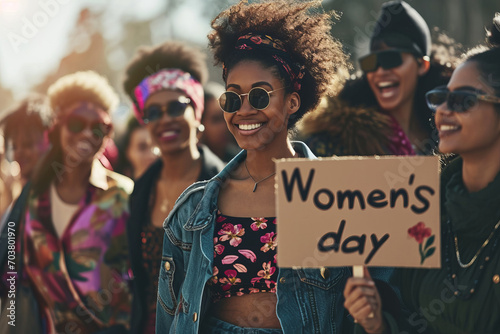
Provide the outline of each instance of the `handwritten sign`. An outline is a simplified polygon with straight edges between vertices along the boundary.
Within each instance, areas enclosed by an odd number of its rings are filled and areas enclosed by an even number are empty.
[[[316,160],[294,159],[276,161],[276,182],[278,262],[280,267],[312,267],[366,265],[373,266],[424,267],[440,268],[439,176],[438,171],[438,157],[339,157]]]

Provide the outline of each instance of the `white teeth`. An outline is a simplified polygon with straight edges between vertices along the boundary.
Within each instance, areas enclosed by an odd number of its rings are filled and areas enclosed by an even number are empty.
[[[86,141],[81,141],[77,143],[77,149],[79,149],[81,151],[90,151],[92,147],[90,143]]]
[[[378,82],[378,87],[381,88],[385,88],[391,86],[392,86],[396,83],[392,82],[380,82],[379,84]]]
[[[262,126],[262,123],[257,123],[255,124],[240,124],[238,125],[239,129],[244,130],[251,130],[256,129]]]
[[[163,137],[172,136],[176,134],[176,132],[174,131],[164,131],[166,132],[162,132],[161,135]]]
[[[460,127],[457,126],[451,125],[441,125],[440,127],[440,131],[449,131],[456,130]]]
[[[389,98],[395,95],[395,92],[393,91],[387,91],[389,92],[385,92],[381,93],[381,96],[385,98]]]

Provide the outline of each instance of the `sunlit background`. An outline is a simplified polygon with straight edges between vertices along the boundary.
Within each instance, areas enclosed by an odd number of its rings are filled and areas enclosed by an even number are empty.
[[[0,112],[32,90],[44,93],[49,85],[61,76],[78,70],[93,69],[108,77],[111,83],[122,93],[121,84],[124,68],[138,46],[156,44],[169,39],[183,40],[198,45],[205,51],[207,43],[206,36],[210,29],[210,21],[216,14],[236,1],[224,0],[32,0],[0,0]],[[490,23],[495,11],[500,11],[500,1],[494,0],[408,0],[422,15],[432,27],[438,27],[467,48],[482,42],[484,36],[484,26]],[[385,1],[377,0],[326,0],[321,3],[325,10],[335,9],[343,13],[340,21],[334,26],[333,34],[341,40],[354,60],[366,50],[366,44],[380,5]],[[220,81],[220,69],[213,68],[211,58],[207,57],[211,70],[211,80]],[[124,97],[122,105],[117,112],[117,119],[128,113],[129,103]]]

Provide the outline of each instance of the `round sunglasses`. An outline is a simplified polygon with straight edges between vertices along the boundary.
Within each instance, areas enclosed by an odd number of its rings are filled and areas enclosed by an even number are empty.
[[[173,118],[183,115],[185,111],[190,105],[191,100],[188,98],[182,98],[184,99],[175,100],[170,102],[166,105],[154,104],[149,105],[148,107],[144,108],[144,113],[142,117],[145,124],[156,121],[162,118],[164,114],[166,114]]]
[[[479,100],[489,102],[496,104],[500,104],[500,97],[463,90],[455,91],[450,91],[443,87],[444,88],[437,88],[426,93],[425,95],[427,104],[430,109],[435,112],[439,106],[446,102],[447,108],[448,110],[459,113],[466,112],[477,104]]]
[[[248,93],[242,94],[238,94],[232,91],[226,91],[219,97],[218,101],[221,108],[224,112],[230,113],[234,113],[240,109],[242,105],[242,96],[248,96],[248,100],[251,107],[258,110],[262,110],[267,108],[270,103],[270,93],[286,88],[287,87],[282,87],[271,91],[267,91],[267,90],[261,87],[253,87]]]
[[[112,124],[102,122],[102,121],[89,122],[89,121],[81,117],[75,116],[68,116],[65,122],[66,128],[72,133],[76,134],[80,133],[86,129],[89,128],[94,135],[99,137],[103,137],[109,134],[112,128]]]

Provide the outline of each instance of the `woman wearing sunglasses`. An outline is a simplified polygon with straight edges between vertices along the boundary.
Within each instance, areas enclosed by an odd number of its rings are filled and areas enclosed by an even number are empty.
[[[276,213],[274,189],[275,159],[296,157],[316,158],[303,143],[289,141],[289,132],[305,113],[311,111],[318,104],[321,95],[331,92],[333,79],[338,77],[337,71],[345,66],[346,57],[340,44],[329,35],[330,27],[329,15],[318,13],[319,2],[300,3],[287,1],[251,2],[241,1],[218,15],[213,21],[209,41],[217,62],[222,64],[226,91],[218,98],[227,126],[242,150],[214,179],[193,185],[182,194],[164,224],[165,234],[159,280],[157,315],[157,332],[222,333],[297,333],[305,332],[337,333],[350,324],[345,320],[341,297],[344,282],[350,272],[345,268],[301,269],[280,268],[276,260]]]
[[[447,86],[438,88],[427,93],[428,106],[435,112],[435,121],[439,135],[439,150],[447,154],[454,153],[459,155],[445,166],[441,173],[442,268],[431,270],[398,270],[395,280],[401,291],[404,303],[409,309],[406,319],[400,322],[400,329],[410,333],[498,333],[500,329],[500,238],[500,84],[500,13],[497,13],[489,33],[490,50],[473,51],[468,57],[454,72]],[[376,311],[373,302],[377,293],[370,281],[365,279],[352,279],[346,286],[346,306],[355,319],[367,330],[375,325],[371,319],[366,319],[367,312]]]
[[[446,85],[451,74],[454,61],[453,56],[455,46],[443,35],[439,36],[439,52],[431,52],[431,38],[429,30],[423,18],[409,5],[403,1],[392,1],[384,4],[370,40],[370,53],[358,60],[364,75],[360,78],[348,81],[338,96],[327,100],[320,108],[316,115],[311,114],[303,120],[302,132],[313,151],[322,156],[341,155],[398,155],[431,154],[437,142],[437,133],[432,130],[430,119],[431,113],[425,102],[425,92],[438,85]]]
[[[49,87],[48,95],[55,122],[48,136],[52,145],[34,172],[19,234],[24,238],[19,238],[16,245],[24,255],[22,276],[31,287],[37,300],[44,333],[62,333],[70,330],[81,333],[123,333],[129,323],[131,306],[128,285],[128,267],[125,226],[128,215],[128,197],[133,187],[132,180],[103,168],[98,159],[110,137],[112,127],[110,113],[117,105],[118,97],[105,78],[94,72],[89,71],[71,74],[61,78]],[[32,321],[20,317],[19,321]],[[32,324],[36,329],[42,324]]]
[[[202,85],[208,76],[204,55],[198,50],[180,42],[167,42],[157,46],[140,48],[126,69],[124,88],[134,104],[135,115],[140,122],[146,125],[154,145],[159,148],[160,156],[137,181],[130,201],[131,213],[127,228],[132,269],[134,276],[133,286],[134,294],[131,329],[132,333],[155,333],[155,323],[159,270],[162,257],[161,249],[164,232],[161,226],[183,190],[196,181],[206,180],[211,178],[223,168],[224,163],[205,146],[198,145],[197,134],[204,108],[204,98]]]

